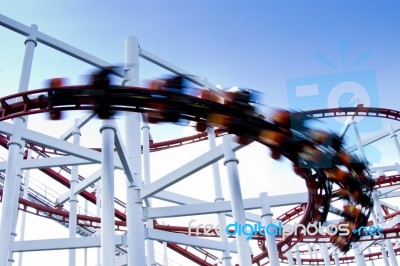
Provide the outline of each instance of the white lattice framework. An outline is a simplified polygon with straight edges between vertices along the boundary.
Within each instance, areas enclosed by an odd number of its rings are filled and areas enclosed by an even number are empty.
[[[214,214],[219,225],[226,225],[226,217],[229,216],[239,223],[262,221],[268,223],[272,222],[271,208],[303,204],[307,201],[307,193],[273,196],[263,193],[253,198],[242,198],[240,182],[237,166],[238,161],[235,152],[244,147],[233,142],[230,135],[224,136],[222,144],[216,145],[214,130],[208,129],[209,150],[202,152],[193,152],[193,158],[181,167],[177,162],[176,169],[153,182],[149,174],[152,167],[149,157],[149,125],[141,122],[141,116],[137,113],[126,113],[125,118],[125,137],[121,134],[115,120],[103,120],[100,128],[102,145],[101,151],[85,148],[80,142],[81,130],[94,116],[88,115],[76,120],[69,130],[58,139],[27,128],[27,118],[21,117],[13,119],[12,123],[0,122],[0,133],[9,137],[7,158],[5,162],[0,164],[0,170],[5,172],[2,201],[2,215],[0,227],[0,266],[12,264],[13,252],[44,251],[48,250],[69,249],[69,265],[76,265],[76,248],[101,247],[98,258],[102,265],[153,265],[168,264],[157,259],[154,249],[154,241],[194,247],[197,252],[208,251],[217,257],[210,257],[213,264],[219,262],[225,265],[231,265],[235,260],[242,265],[251,265],[251,251],[244,235],[231,242],[223,232],[219,239],[203,238],[170,232],[153,228],[153,220]],[[17,203],[18,197],[17,188],[24,184],[24,197],[28,199],[29,169],[70,167],[70,173],[64,175],[70,177],[70,191],[57,197],[56,203],[61,205],[69,201],[69,237],[60,239],[15,240],[16,222],[18,218]],[[111,64],[40,32],[35,24],[29,27],[0,15],[0,25],[27,37],[19,90],[27,90],[29,82],[35,47],[43,44],[98,68],[110,66]],[[140,48],[136,38],[128,37],[126,41],[126,71],[118,73],[126,85],[139,86],[139,56],[173,73],[187,75],[194,83],[218,92],[218,88]],[[78,226],[78,194],[84,191],[88,191],[95,186],[101,203],[98,214],[102,221],[101,230],[95,234],[77,238]],[[208,166],[213,167],[213,181],[212,192],[216,201],[208,202],[187,196],[183,193],[166,191],[172,186]],[[315,244],[299,243],[296,247],[286,253],[287,259],[283,262],[293,266],[295,260],[298,264],[306,257],[313,258],[315,254],[324,259],[325,265],[331,264],[329,256],[334,257],[334,263],[339,264],[338,255],[333,247],[325,243]],[[380,245],[384,263],[397,266],[395,251],[399,242],[380,240],[362,242],[354,247],[356,265],[365,265],[363,253],[371,253],[373,246]],[[115,202],[114,187],[114,179],[117,170],[123,170],[126,178],[126,204],[123,208],[127,216],[126,234],[116,233],[115,226],[115,209],[121,209],[120,202]],[[377,190],[375,194],[376,213],[372,218],[384,228],[391,228],[399,223],[399,217],[386,221],[380,205],[395,212],[399,208],[384,201],[385,198],[399,197],[398,185]],[[58,156],[43,157],[36,159],[31,158],[31,153],[39,154],[37,150],[31,150],[27,160],[22,160],[25,142],[64,154],[62,158]],[[392,137],[399,158],[400,151],[395,133],[400,127],[359,142],[358,149],[362,150],[363,146],[386,137]],[[227,174],[231,201],[224,200],[224,191],[221,186],[220,169],[217,163],[220,159],[224,161]],[[280,263],[276,251],[275,238],[267,238],[267,247],[270,252],[269,262],[272,266]],[[387,173],[399,172],[398,164],[370,170],[378,176]],[[82,181],[79,179],[81,166],[93,165],[98,169]],[[167,207],[152,207],[151,203],[152,199],[174,204]],[[140,152],[143,144],[143,156]],[[257,210],[257,214],[248,210]],[[143,228],[143,220],[147,226]]]

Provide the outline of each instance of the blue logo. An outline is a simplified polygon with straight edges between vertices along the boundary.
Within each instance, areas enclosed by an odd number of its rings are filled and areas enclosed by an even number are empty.
[[[340,53],[339,64],[335,63],[326,56],[320,52],[317,53],[316,58],[326,65],[340,71],[332,74],[314,75],[294,78],[287,80],[287,91],[289,107],[293,110],[302,111],[321,109],[328,109],[342,107],[356,107],[361,104],[365,107],[380,107],[379,102],[379,97],[376,74],[374,70],[369,69],[359,70],[352,70],[372,56],[372,52],[367,50],[358,55],[353,62],[346,62],[348,43],[344,40],[339,42]],[[308,121],[308,123],[313,129],[315,123],[315,127],[328,131],[332,131],[340,135],[344,133],[350,125],[349,122],[355,122],[360,135],[372,132],[382,130],[382,123],[381,119],[360,116],[355,118],[351,121],[349,117],[340,116],[334,117]],[[365,152],[368,152],[367,161],[380,162],[380,151],[373,149],[373,153],[369,151],[367,146]],[[355,135],[351,132],[346,134],[345,140],[347,144],[356,142]],[[323,158],[323,166],[331,166],[331,158]],[[300,162],[303,167],[308,167],[309,164]],[[296,123],[292,122],[292,127],[296,130]]]
[[[354,107],[358,104],[362,104],[366,107],[379,107],[379,99],[375,72],[372,70],[360,70],[362,71],[345,72],[327,75],[311,76],[296,78],[288,80],[287,83],[288,99],[290,108],[304,111],[318,109],[323,109],[341,107]],[[366,119],[362,117],[355,118],[359,132],[369,132],[379,130],[383,127],[380,120]],[[328,125],[330,129],[338,132],[342,129],[347,117],[337,117],[328,120],[324,120]]]
[[[361,236],[383,236],[383,234],[381,232],[382,228],[378,225],[379,226],[373,226],[367,227],[363,226],[358,228],[359,229],[354,229],[352,230],[353,234],[355,234]]]

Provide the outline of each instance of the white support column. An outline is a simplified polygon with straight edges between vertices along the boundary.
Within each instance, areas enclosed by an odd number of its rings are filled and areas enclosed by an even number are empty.
[[[370,260],[369,262],[371,263],[368,263],[372,266],[375,266],[374,260]],[[368,253],[371,254],[372,253],[371,248],[368,248]]]
[[[8,257],[11,245],[10,241],[11,239],[12,219],[8,219],[13,215],[15,206],[14,202],[15,198],[14,194],[17,180],[15,177],[17,175],[21,149],[24,144],[21,140],[21,130],[26,127],[25,122],[25,118],[20,117],[18,118],[14,118],[13,122],[14,126],[14,131],[8,144],[8,154],[6,170],[6,175],[4,183],[3,192],[2,210],[0,224],[0,266],[4,266],[7,265]],[[36,25],[32,25],[30,34],[25,42],[25,52],[19,87],[19,93],[28,90],[34,52],[36,45],[36,36],[38,28]]]
[[[126,131],[126,149],[129,157],[130,157],[135,178],[134,182],[137,182],[137,184],[130,183],[127,178],[127,200],[126,204],[127,218],[127,239],[128,251],[127,255],[128,259],[128,265],[145,265],[145,240],[143,216],[143,207],[140,198],[140,186],[142,181],[141,168],[141,147],[140,124],[140,113],[126,113],[125,125]],[[127,37],[125,43],[125,75],[126,85],[133,86],[139,85],[139,46],[137,38],[133,37]]]
[[[353,249],[354,257],[355,255],[356,265],[359,266],[366,266],[366,262],[363,254],[358,247],[359,246],[356,246],[351,249]]]
[[[396,257],[396,252],[395,254],[394,249],[390,239],[386,239],[385,242],[388,253],[391,266],[398,266],[397,260]]]
[[[330,259],[327,246],[326,243],[321,243],[319,244],[320,246],[320,252],[324,261],[324,265],[329,266],[331,265],[330,260]]]
[[[225,159],[224,163],[226,167],[231,198],[232,209],[234,221],[241,225],[245,225],[246,223],[245,215],[243,205],[241,189],[237,166],[238,161],[234,152],[232,149],[232,135],[225,135],[223,138],[223,144]],[[251,257],[249,244],[244,234],[236,236],[236,240],[238,252],[239,260],[239,265],[251,265]]]
[[[383,212],[379,201],[379,197],[376,191],[373,191],[372,194],[374,204],[374,208],[376,212],[379,224],[380,223],[385,223],[384,213]],[[387,251],[389,256],[390,262],[392,266],[398,266],[398,264],[396,258],[396,254],[395,254],[393,246],[390,239],[386,239],[384,242],[386,246]]]
[[[88,266],[88,248],[85,248],[84,251],[84,255],[83,260],[84,266]],[[83,214],[88,215],[88,200],[85,199],[84,202],[85,209],[85,213]]]
[[[391,125],[388,126],[388,127],[390,134],[390,135],[393,140],[399,160],[400,162],[400,145],[398,140],[397,135],[394,131]]]
[[[71,169],[70,193],[70,198],[69,203],[70,207],[69,218],[69,238],[76,238],[77,228],[77,220],[78,196],[75,192],[75,187],[78,183],[78,166],[72,166]],[[78,145],[80,144],[80,138],[81,134],[79,129],[77,126],[77,120],[75,120],[74,125],[74,130],[72,133],[73,140],[73,144]],[[69,266],[76,266],[76,249],[69,249]]]
[[[20,189],[22,181],[23,176],[22,171],[23,170],[19,169],[16,178],[16,183],[14,195],[15,199],[14,200],[15,207],[13,209],[12,221],[11,230],[11,242],[14,242],[17,235],[16,230],[18,218],[19,210],[18,211],[19,201]],[[14,262],[13,253],[11,250],[9,254],[8,265],[11,266]],[[21,151],[21,156],[23,156],[23,154]]]
[[[213,176],[214,188],[215,198],[215,202],[220,202],[224,201],[221,182],[220,174],[218,164],[216,161],[212,166]],[[222,266],[230,266],[232,257],[231,257],[230,253],[228,237],[225,230],[220,230],[220,240],[224,243],[225,249],[222,253]],[[213,128],[209,127],[207,129],[209,144],[210,151],[211,150],[216,148],[215,132]],[[222,229],[226,228],[226,221],[224,213],[218,213],[218,223]]]
[[[163,258],[163,266],[168,266],[168,252],[167,243],[165,242],[163,242],[163,253],[164,251]]]
[[[26,170],[24,176],[24,186],[23,197],[24,199],[28,199],[29,188],[30,184],[30,170]],[[22,212],[21,215],[20,235],[20,241],[23,241],[25,237],[26,214],[26,212]],[[21,252],[19,253],[18,262],[18,266],[22,266],[23,256],[23,252]],[[29,149],[27,153],[27,159],[30,159],[32,151]]]
[[[359,153],[361,159],[366,162],[367,160],[363,145],[361,139],[357,126],[357,123],[356,123],[353,118],[351,124],[352,125],[354,133],[356,138],[357,146]]]
[[[168,253],[167,242],[162,242],[163,248],[163,266],[168,266]],[[165,221],[162,221],[161,224],[164,225],[165,225]]]
[[[268,253],[269,261],[271,265],[271,266],[275,266],[280,265],[279,261],[278,252],[275,235],[276,232],[271,232],[271,234],[269,234],[270,230],[265,229],[266,246]],[[270,204],[267,191],[262,193],[260,193],[260,197],[262,214],[261,216],[264,226],[267,226],[273,224],[272,215],[273,217],[273,215],[271,211]]]
[[[115,264],[115,230],[114,187],[114,149],[115,133],[116,131],[115,126],[112,120],[104,120],[100,132],[102,135],[102,150],[101,167],[102,171],[101,180],[101,265],[114,266]]]
[[[296,260],[296,265],[298,266],[302,266],[302,262],[300,254],[299,245],[297,245],[295,246]]]
[[[143,142],[142,140],[143,150],[143,169],[144,185],[146,185],[150,184],[151,180],[150,165],[150,128],[147,122],[143,123],[142,130],[142,136]],[[147,248],[148,265],[153,266],[157,265],[156,264],[155,259],[155,254],[154,241],[152,240],[146,240]],[[146,228],[153,228],[153,219],[149,219],[146,223]],[[148,199],[148,207],[152,207],[151,199]]]
[[[334,260],[335,266],[340,266],[340,263],[338,255],[336,248],[335,247],[332,253],[332,256]]]
[[[386,246],[382,243],[380,246],[380,250],[382,254],[382,256],[385,266],[390,266],[389,261],[389,260],[385,247]]]
[[[95,187],[96,191],[95,190],[96,200],[96,213],[97,217],[101,217],[101,179],[100,181],[96,183]],[[96,266],[101,266],[101,248],[97,248],[96,253]],[[100,226],[100,228],[96,229],[96,233],[97,235],[101,235],[101,223],[96,225]]]
[[[316,244],[312,244],[314,255],[317,260],[319,258],[318,254],[319,255]]]
[[[309,242],[307,245],[310,258],[313,259],[314,257],[313,249],[311,244]]]
[[[288,265],[290,266],[294,266],[294,263],[292,251],[290,248],[285,254],[286,254],[288,261]]]

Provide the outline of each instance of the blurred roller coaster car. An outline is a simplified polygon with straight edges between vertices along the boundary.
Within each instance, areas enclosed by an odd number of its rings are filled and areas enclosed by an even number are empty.
[[[186,82],[184,77],[179,75],[174,75],[172,76],[167,78],[152,80],[149,83],[149,87],[148,85],[149,90],[156,92],[167,92],[172,94],[161,94],[167,96],[172,96],[175,94],[184,94],[184,90],[187,86],[186,87]]]
[[[152,98],[156,99],[163,101],[170,101],[169,105],[165,102],[150,103],[146,107],[150,108],[150,110],[147,114],[147,119],[149,123],[156,123],[167,122],[178,123],[180,120],[180,114],[179,110],[178,105],[185,103],[187,97],[183,97],[183,95],[186,96],[185,89],[187,88],[186,81],[185,77],[180,75],[175,75],[168,78],[158,80],[154,80],[150,81],[149,86],[149,90],[155,92],[151,94]]]
[[[49,105],[50,111],[50,119],[55,120],[61,119],[62,117],[61,111],[54,107],[80,106],[81,104],[94,105],[94,112],[102,119],[107,119],[113,116],[116,113],[110,109],[109,97],[110,79],[109,77],[114,68],[110,67],[111,68],[106,68],[92,74],[89,86],[79,87],[64,87],[65,79],[59,78],[51,79],[49,83],[50,90],[48,90]]]
[[[226,96],[224,102],[224,104],[232,107],[243,113],[248,114],[255,114],[255,109],[253,105],[256,101],[256,99],[255,101],[256,95],[255,91],[248,89],[234,87],[226,91]]]
[[[211,91],[207,89],[203,89],[199,91],[198,98],[215,103],[222,104],[224,104],[224,98]],[[202,119],[198,118],[195,125],[195,129],[199,132],[204,132],[207,128],[207,121]]]
[[[116,67],[106,67],[97,72],[93,73],[91,77],[91,84],[95,92],[96,99],[94,112],[97,114],[100,119],[109,119],[115,115],[115,111],[110,110],[109,95],[110,97],[110,84],[111,86],[110,76],[114,71]]]
[[[53,78],[48,81],[48,87],[51,89],[48,91],[49,107],[50,109],[49,116],[51,120],[58,120],[62,118],[62,114],[61,111],[52,109],[56,102],[56,98],[63,98],[63,93],[59,90],[65,83],[65,79],[63,78]]]

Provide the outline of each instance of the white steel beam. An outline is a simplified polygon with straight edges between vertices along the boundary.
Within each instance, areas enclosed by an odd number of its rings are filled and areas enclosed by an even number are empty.
[[[362,241],[360,245],[359,246],[360,251],[364,251],[374,243],[378,241],[384,240],[384,238],[380,237],[374,237],[374,240],[370,241]],[[386,223],[379,223],[382,229],[391,228],[392,228],[398,224],[398,220],[396,218],[391,220]],[[368,236],[367,237],[368,239]]]
[[[183,234],[170,232],[156,229],[146,228],[145,231],[146,231],[147,239],[178,244],[190,246],[210,249],[222,251],[224,250],[224,244],[220,241],[206,239],[198,237],[190,236]],[[233,246],[231,246],[231,252],[237,253],[237,249]]]
[[[178,206],[161,207],[153,208],[148,208],[149,219],[172,217],[186,216],[191,215],[198,215],[214,213],[228,212],[232,212],[231,201],[215,202],[205,202],[199,201],[196,203],[189,204]],[[292,194],[283,195],[275,196],[269,196],[270,202],[270,207],[279,207],[304,203],[308,201],[308,197],[307,193],[294,193]],[[262,205],[259,198],[251,198],[249,199],[243,199],[243,205],[245,210],[260,209]]]
[[[100,130],[102,136],[101,171],[102,169],[101,177],[102,175],[101,182],[101,261],[102,265],[106,265],[113,266],[115,262],[114,260],[115,242],[114,236],[115,232],[114,225],[115,227],[114,202],[114,174],[115,170],[114,163],[115,126],[115,121],[111,120],[103,120]]]
[[[398,207],[394,205],[389,203],[382,200],[379,200],[379,203],[384,206],[385,206],[390,209],[394,211],[398,211]]]
[[[21,170],[37,169],[57,167],[68,166],[80,165],[93,164],[93,161],[89,161],[84,159],[75,157],[76,156],[72,156],[66,155],[68,156],[57,157],[53,157],[38,159],[21,160],[20,164],[21,164]],[[6,162],[0,162],[0,172],[5,171],[6,166]]]
[[[172,203],[176,204],[185,205],[195,204],[206,203],[206,201],[191,197],[183,195],[165,190],[161,191],[151,197],[153,198]]]
[[[20,132],[22,128],[26,128],[27,118],[22,117],[18,117],[13,120],[14,130],[11,134],[10,140],[8,144],[7,167],[3,189],[2,208],[0,222],[0,265],[5,265],[13,261],[12,254],[10,251],[10,244],[14,241],[15,235],[14,235],[16,223],[15,219],[18,212],[17,202],[20,183],[20,179],[15,177],[20,174],[19,162],[22,157],[21,151],[25,144],[22,140]],[[38,27],[33,25],[27,29],[27,35],[28,37],[25,42],[25,51],[19,85],[18,92],[28,91],[28,89],[34,53],[36,45],[36,39]]]
[[[208,203],[205,201],[190,197],[167,191],[164,190],[154,195],[154,198],[177,204],[184,205],[195,204]],[[251,213],[246,213],[246,220],[249,221],[254,222],[258,222],[260,218],[259,215],[258,215]],[[226,216],[228,216],[232,217],[232,213],[226,213]]]
[[[400,191],[393,191],[381,196],[382,195],[378,196],[381,198],[379,199],[392,198],[400,197]]]
[[[84,116],[79,119],[78,120],[76,124],[76,128],[80,129],[93,118],[96,114],[95,113],[91,113]],[[75,126],[73,126],[67,130],[61,137],[60,135],[60,139],[65,140],[66,140],[70,137],[71,137],[74,131]]]
[[[124,154],[122,159],[127,159],[131,162],[126,162],[127,169],[126,174],[131,176],[125,180],[126,192],[127,245],[128,249],[127,255],[128,259],[128,265],[146,265],[145,239],[143,209],[143,203],[140,197],[140,192],[142,181],[142,157],[141,132],[140,128],[141,120],[141,114],[136,112],[125,112],[125,130],[126,158]],[[139,86],[139,45],[138,40],[135,36],[130,36],[125,39],[125,73],[124,80],[128,86]],[[122,144],[122,139],[120,136],[120,141]]]
[[[393,192],[399,189],[400,189],[400,185],[395,185],[397,186],[393,186],[384,188],[377,190],[377,194],[379,198],[380,198],[385,195],[389,193]]]
[[[37,33],[36,41],[46,45],[52,48],[77,59],[99,68],[102,68],[113,65],[112,64],[98,58],[74,47],[56,39],[39,31]],[[0,14],[0,25],[4,26],[4,27],[23,35],[28,36],[30,32],[30,27],[9,18],[5,16]],[[118,74],[119,77],[123,77],[123,73],[120,71]]]
[[[232,211],[234,220],[241,224],[246,224],[246,219],[244,210],[243,201],[239,176],[237,165],[239,162],[233,149],[233,141],[232,135],[223,135],[223,142],[224,164],[227,170],[228,184],[231,199],[232,207]],[[251,258],[250,247],[245,235],[240,235],[240,234],[236,236],[239,264],[242,265],[251,265]]]
[[[93,163],[100,163],[101,159],[101,152],[86,148],[55,138],[46,135],[32,130],[27,129],[23,129],[21,132],[22,140],[39,146],[59,151],[90,161]],[[14,128],[12,124],[5,122],[0,122],[0,133],[2,134],[9,135],[13,134]],[[123,167],[119,157],[115,157],[115,167],[118,169],[123,169]]]
[[[124,144],[123,139],[116,125],[116,131],[115,136],[116,134],[115,142],[115,146],[120,160],[126,175],[130,183],[137,186],[141,186],[141,182],[138,179],[134,174],[133,167],[131,161],[128,157],[127,151]]]
[[[182,205],[198,204],[207,203],[206,201],[201,200],[194,198],[182,195],[172,192],[164,190],[154,195],[153,197],[164,201]],[[297,204],[304,203],[308,201],[308,197],[307,193],[293,193],[295,194],[290,194],[275,196],[269,196],[270,198],[271,207],[277,207]],[[259,215],[247,212],[246,215],[246,221],[258,222],[260,219]],[[232,213],[226,213],[227,216],[232,216]],[[243,201],[246,207],[246,200]]]
[[[99,169],[88,177],[83,180],[76,185],[74,191],[75,194],[78,194],[85,190],[87,188],[93,185],[101,179],[101,169]],[[58,204],[62,204],[66,202],[70,199],[70,194],[71,193],[67,192],[65,193],[56,199],[56,203]]]
[[[69,238],[49,239],[39,240],[35,240],[15,241],[12,246],[12,251],[15,252],[44,251],[52,250],[71,249],[83,248],[100,247],[101,245],[101,236],[91,236],[89,237]],[[116,246],[121,246],[126,244],[126,235],[115,235],[115,240]]]
[[[209,83],[206,79],[202,79],[174,65],[143,49],[139,49],[139,55],[143,58],[173,73],[180,75],[185,76],[186,79],[200,86],[202,86],[208,88],[213,91],[222,96],[225,96],[221,89]]]
[[[366,146],[377,141],[386,137],[390,136],[390,132],[388,130],[384,130],[380,132],[368,138],[367,138],[360,142],[364,146]],[[346,148],[348,151],[349,152],[353,152],[357,150],[358,149],[357,145],[353,145]],[[396,132],[400,130],[400,126],[396,125],[393,129],[394,132]]]
[[[393,165],[382,166],[376,167],[371,167],[370,169],[371,173],[374,173],[378,171],[379,170],[383,172],[387,172],[394,171],[400,172],[400,166],[399,164],[395,164]]]
[[[100,163],[101,153],[90,149],[84,148],[56,138],[51,137],[41,133],[31,130],[27,129],[23,129],[21,133],[21,138],[25,141],[37,145],[48,148],[53,149],[67,153],[75,156],[81,158],[95,162]],[[0,122],[0,133],[7,135],[11,135],[13,133],[14,129],[13,125],[5,122]]]
[[[223,148],[221,144],[218,147],[212,150],[208,151],[186,164],[173,171],[161,178],[142,188],[141,194],[141,198],[144,199],[150,197],[159,192],[169,187],[194,173],[202,169],[223,158]],[[233,150],[237,150],[245,146],[234,143]]]

